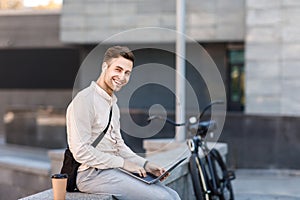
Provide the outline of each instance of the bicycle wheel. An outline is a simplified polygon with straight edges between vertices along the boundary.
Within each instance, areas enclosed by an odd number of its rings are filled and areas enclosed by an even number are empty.
[[[205,192],[203,188],[202,178],[200,177],[204,177],[202,173],[201,175],[198,166],[199,161],[197,156],[196,154],[192,154],[189,161],[189,168],[191,175],[194,191],[195,195],[197,200],[205,200]]]
[[[213,166],[216,177],[216,181],[219,189],[218,194],[220,200],[234,200],[234,195],[232,186],[231,181],[232,180],[234,179],[234,173],[230,171],[228,171],[225,163],[222,158],[220,154],[216,149],[212,149],[210,152],[210,153],[212,156]]]

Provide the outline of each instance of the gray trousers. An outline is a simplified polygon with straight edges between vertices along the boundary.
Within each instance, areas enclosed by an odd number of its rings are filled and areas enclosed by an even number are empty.
[[[89,169],[82,172],[78,172],[77,179],[77,185],[78,189],[82,192],[98,194],[109,194],[120,200],[180,200],[180,198],[176,191],[166,186],[159,182],[158,183],[149,185],[138,180],[116,169],[111,169],[101,170],[93,168],[89,168]]]

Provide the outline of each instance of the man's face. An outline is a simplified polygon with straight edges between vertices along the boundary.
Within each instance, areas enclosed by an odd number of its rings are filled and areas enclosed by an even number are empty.
[[[108,65],[104,72],[104,88],[102,89],[105,89],[107,93],[111,95],[114,91],[119,91],[122,87],[128,83],[133,66],[133,62],[120,56],[121,57],[111,59],[107,65]]]

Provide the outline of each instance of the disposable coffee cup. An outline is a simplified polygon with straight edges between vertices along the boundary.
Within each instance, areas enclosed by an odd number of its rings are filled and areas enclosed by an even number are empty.
[[[68,175],[66,174],[54,174],[51,176],[52,180],[52,186],[53,190],[54,200],[65,200],[66,196],[66,191],[67,181]]]

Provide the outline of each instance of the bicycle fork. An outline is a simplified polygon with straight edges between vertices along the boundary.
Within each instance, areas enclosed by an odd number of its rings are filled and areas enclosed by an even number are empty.
[[[204,193],[205,197],[206,200],[210,200],[209,197],[208,190],[206,185],[205,178],[204,178],[202,169],[200,165],[198,157],[195,157],[195,161],[197,165],[197,167],[199,171],[200,180],[201,180]]]
[[[192,154],[195,154],[194,159],[195,159],[194,161],[196,164],[199,171],[199,177],[202,184],[201,184],[204,194],[204,196],[205,200],[210,200],[209,197],[209,192],[207,188],[206,181],[204,175],[204,173],[200,164],[198,152],[199,148],[198,141],[199,143],[199,139],[196,137],[194,137],[193,140],[191,139],[187,141],[188,146]],[[193,188],[196,189],[200,189],[201,191],[201,188]]]

